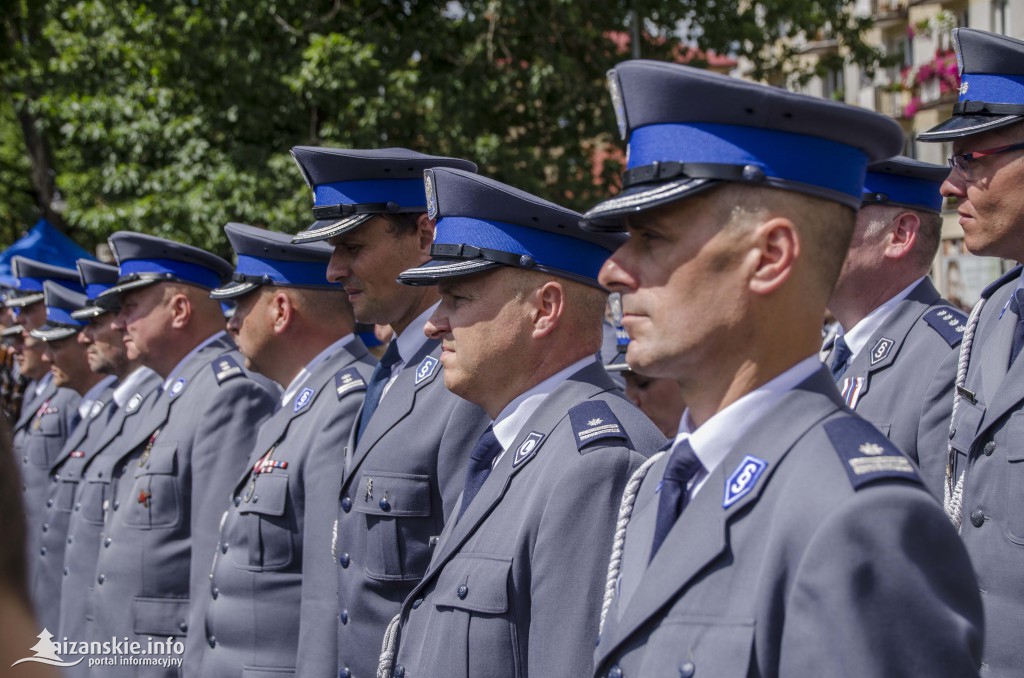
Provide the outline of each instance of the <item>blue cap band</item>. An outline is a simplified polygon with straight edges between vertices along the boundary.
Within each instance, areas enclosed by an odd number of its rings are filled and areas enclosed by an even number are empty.
[[[963,73],[959,98],[961,102],[969,100],[993,103],[1024,104],[1024,75],[996,74],[977,74]]]
[[[308,261],[286,261],[260,258],[247,255],[238,254],[237,259],[236,272],[243,275],[260,277],[268,276],[273,283],[281,285],[300,285],[324,287],[337,287],[336,283],[330,283],[327,279],[327,264]]]
[[[81,292],[82,290],[81,285],[73,281],[61,279],[47,279],[28,277],[17,278],[16,285],[16,289],[22,292],[43,292],[44,289],[43,284],[46,279],[52,282],[72,291]]]
[[[864,152],[850,145],[817,137],[769,129],[706,123],[683,124],[654,124],[634,129],[630,136],[628,169],[650,165],[657,161],[751,165],[759,166],[769,177],[832,190],[860,199],[868,158]]]
[[[120,268],[120,276],[123,277],[134,274],[170,274],[184,282],[188,282],[212,289],[218,287],[221,282],[221,277],[217,272],[200,265],[169,259],[155,258],[153,259],[135,259],[122,262]]]
[[[450,216],[437,220],[435,244],[467,244],[480,248],[490,249],[532,257],[538,265],[596,280],[601,267],[612,253],[595,244],[575,238],[536,229],[493,220],[485,220],[468,217]]]
[[[348,181],[317,185],[314,189],[314,206],[320,206],[394,202],[401,206],[426,206],[425,188],[422,179],[417,179],[387,179]]]
[[[943,199],[939,191],[940,183],[914,177],[872,172],[868,172],[865,181],[864,192],[870,194],[885,194],[890,202],[940,213]]]
[[[113,286],[109,284],[92,283],[85,286],[85,292],[89,301],[94,301],[100,294]]]
[[[69,311],[56,307],[46,306],[46,316],[47,324],[54,325],[59,325],[77,327],[84,327],[85,323],[72,317]]]

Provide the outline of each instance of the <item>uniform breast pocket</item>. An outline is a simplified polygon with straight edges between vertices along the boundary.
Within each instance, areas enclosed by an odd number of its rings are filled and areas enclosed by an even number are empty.
[[[748,676],[753,651],[754,621],[741,619],[733,620],[689,618],[674,618],[669,616],[651,636],[644,653],[644,660],[637,675],[648,676]]]
[[[235,563],[244,569],[255,570],[268,570],[283,569],[292,563],[294,550],[294,535],[297,529],[293,512],[287,512],[288,484],[288,474],[275,472],[257,476],[255,484],[246,487],[241,496],[242,500],[238,509],[238,519],[232,530],[239,533],[233,558]],[[224,536],[231,542],[231,535]]]
[[[39,419],[39,427],[37,433],[36,440],[32,442],[28,456],[31,465],[41,468],[50,468],[60,452],[65,440],[63,423],[59,415],[55,414],[45,415]]]
[[[105,506],[108,495],[109,482],[89,480],[83,483],[80,500],[82,519],[86,522],[95,525],[103,525]]]
[[[465,554],[457,556],[444,568],[431,595],[434,605],[434,615],[429,632],[432,638],[429,647],[440,651],[442,663],[451,667],[447,675],[459,675],[460,671],[468,669],[467,676],[513,677],[523,674],[513,620],[510,611],[509,583],[512,559],[492,556]],[[469,648],[485,648],[486,652],[471,652]]]
[[[367,471],[358,480],[355,491],[354,510],[365,518],[366,528],[362,532],[366,541],[363,560],[365,574],[372,579],[394,581],[414,581],[421,578],[430,560],[429,538],[439,532],[431,517],[431,478],[425,475]]]
[[[176,527],[180,522],[182,509],[180,494],[180,485],[177,475],[177,442],[167,442],[153,444],[148,456],[144,455],[139,461],[129,461],[129,471],[134,466],[134,479],[130,495],[120,501],[128,503],[127,509],[126,524],[144,529]]]

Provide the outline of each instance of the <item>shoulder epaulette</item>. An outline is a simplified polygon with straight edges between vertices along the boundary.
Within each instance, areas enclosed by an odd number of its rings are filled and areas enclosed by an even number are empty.
[[[335,374],[335,383],[336,393],[339,400],[350,393],[358,391],[365,391],[367,387],[366,382],[360,374],[356,367],[346,367]]]
[[[844,416],[825,423],[824,428],[835,450],[841,459],[850,481],[855,490],[875,481],[886,479],[896,479],[907,480],[917,483],[921,482],[917,472],[910,460],[878,430],[868,422],[856,416]]]
[[[599,440],[613,438],[625,441],[626,445],[630,446],[631,442],[623,427],[607,403],[600,400],[593,400],[578,404],[569,410],[570,421],[578,449],[582,454],[586,447]]]
[[[922,316],[923,320],[933,329],[952,347],[958,345],[962,339],[967,323],[967,316],[954,307],[941,306],[931,309]]]
[[[224,382],[233,378],[246,375],[243,369],[231,355],[224,354],[212,361],[211,366],[218,384],[223,384]]]
[[[986,299],[992,295],[995,291],[1009,282],[1020,278],[1022,270],[1024,266],[1018,265],[997,279],[986,287],[981,293],[981,297]]]

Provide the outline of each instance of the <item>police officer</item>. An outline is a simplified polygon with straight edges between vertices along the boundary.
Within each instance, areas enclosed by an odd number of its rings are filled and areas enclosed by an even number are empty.
[[[629,229],[630,239],[604,264],[599,281],[622,296],[629,364],[642,373],[679,379],[688,408],[671,450],[636,476],[623,501],[624,538],[615,537],[604,626],[596,653],[596,676],[620,676],[971,675],[977,672],[982,636],[980,599],[961,582],[971,581],[970,561],[933,497],[924,488],[912,463],[875,428],[845,408],[827,368],[818,361],[821,317],[844,258],[862,196],[865,165],[894,155],[903,137],[896,122],[871,112],[674,64],[631,60],[609,74],[618,118],[630,148],[622,192],[585,214],[593,228]]]
[[[879,429],[917,464],[927,487],[941,499],[945,465],[948,422],[952,404],[959,346],[967,317],[940,295],[927,276],[939,245],[941,227],[939,186],[948,173],[947,168],[899,156],[868,166],[862,206],[859,210],[849,252],[828,304],[841,327],[837,336],[823,345],[822,358],[827,361],[847,404]]]
[[[959,530],[972,559],[985,604],[986,641],[982,659],[984,676],[1018,676],[1024,663],[1024,650],[1019,642],[1019,624],[1024,604],[1024,481],[1021,409],[1024,405],[1024,361],[1017,357],[1024,339],[1024,285],[1019,265],[985,289],[971,314],[961,348],[962,369],[957,378],[946,475],[945,508]],[[951,170],[941,189],[944,196],[955,199],[966,246],[974,254],[1024,261],[1024,193],[1020,190],[1024,172],[1024,92],[1019,85],[1024,77],[1024,41],[972,29],[953,29],[953,40],[961,70],[960,96],[951,118],[918,137],[921,141],[952,142]],[[973,582],[965,575],[960,582],[965,588]]]
[[[402,286],[395,279],[403,271],[428,261],[434,236],[434,221],[428,216],[422,171],[436,165],[475,171],[475,165],[467,161],[426,155],[402,149],[361,150],[297,147],[291,151],[314,194],[316,222],[294,241],[326,240],[334,249],[326,276],[344,287],[358,322],[389,325],[395,335],[368,384],[366,400],[346,446],[337,524],[339,633],[338,638],[339,678],[368,678],[376,675],[378,653],[386,628],[401,603],[426,571],[432,548],[461,490],[467,459],[466,454],[488,423],[480,408],[454,408],[459,399],[444,388],[439,341],[425,337],[421,329],[439,300],[435,288]]]
[[[85,347],[89,368],[97,374],[108,375],[115,379],[110,398],[85,431],[79,430],[81,440],[70,439],[62,452],[63,462],[55,466],[53,474],[59,481],[52,489],[53,506],[48,509],[66,514],[67,527],[63,550],[63,565],[59,570],[60,611],[58,627],[61,636],[77,642],[86,640],[85,604],[95,583],[95,569],[100,543],[104,502],[109,499],[108,490],[117,438],[130,431],[133,424],[139,422],[162,381],[152,370],[141,365],[138,358],[128,359],[123,333],[110,326],[114,313],[95,304],[99,295],[117,283],[118,267],[80,258],[76,264],[87,298],[86,305],[71,312],[71,317],[85,323],[76,339]],[[81,662],[64,670],[67,676],[88,676],[88,663]],[[75,657],[65,657],[66,661],[73,662]]]
[[[224,228],[238,258],[233,282],[212,292],[213,299],[233,299],[238,305],[227,325],[248,365],[285,387],[278,411],[262,426],[244,473],[235,485],[220,531],[220,548],[214,555],[205,599],[194,606],[192,628],[197,638],[187,646],[186,675],[241,678],[261,671],[309,676],[333,676],[337,668],[337,603],[330,593],[337,585],[336,562],[331,555],[331,535],[337,505],[343,450],[376,362],[354,332],[352,310],[341,287],[327,281],[326,272],[332,249],[325,244],[292,245],[290,236],[231,222]]]
[[[46,321],[42,326],[31,331],[31,337],[45,342],[44,361],[49,362],[56,386],[71,389],[80,395],[74,426],[63,447],[48,469],[45,504],[39,508],[43,516],[38,551],[30,556],[30,591],[40,626],[57,634],[60,609],[61,577],[68,520],[72,509],[73,492],[66,492],[67,484],[62,482],[60,468],[75,453],[81,454],[80,445],[91,433],[97,436],[105,424],[114,377],[92,371],[87,359],[85,346],[78,343],[78,335],[85,323],[70,314],[85,305],[86,296],[46,280],[44,286]]]
[[[51,280],[71,290],[80,291],[77,272],[17,256],[12,259],[12,272],[16,279],[19,294],[5,303],[16,310],[22,330],[14,345],[21,374],[33,381],[27,387],[26,398],[20,417],[15,424],[13,444],[16,458],[21,460],[24,505],[26,510],[27,538],[27,556],[31,561],[40,549],[39,536],[42,532],[43,514],[49,483],[49,469],[57,458],[75,423],[80,395],[72,389],[57,386],[49,364],[44,359],[45,343],[29,333],[46,323],[43,283]]]
[[[136,358],[163,378],[162,391],[132,433],[119,439],[93,593],[94,619],[88,632],[91,640],[127,637],[145,644],[148,637],[181,638],[188,630],[190,596],[206,596],[209,590],[209,564],[217,542],[218,520],[231,487],[242,472],[259,425],[274,409],[275,397],[248,377],[233,343],[223,330],[223,317],[219,304],[209,298],[209,291],[225,282],[233,269],[226,261],[195,247],[133,232],[116,232],[109,240],[119,265],[119,283],[98,297],[120,304],[113,326],[124,331],[129,358]],[[94,667],[89,675],[177,676],[177,666],[127,665]]]
[[[445,386],[457,395],[483,408],[492,422],[474,446],[462,451],[471,458],[458,510],[446,526],[424,578],[403,605],[382,655],[382,668],[394,658],[393,676],[574,676],[590,663],[606,569],[605,554],[610,544],[620,496],[632,471],[665,441],[650,421],[626,400],[599,360],[606,293],[595,281],[602,262],[621,241],[617,235],[584,233],[578,226],[580,215],[501,183],[455,169],[428,169],[425,179],[430,216],[438,218],[432,261],[399,276],[404,284],[438,285],[442,301],[425,325],[427,336],[442,342]]]

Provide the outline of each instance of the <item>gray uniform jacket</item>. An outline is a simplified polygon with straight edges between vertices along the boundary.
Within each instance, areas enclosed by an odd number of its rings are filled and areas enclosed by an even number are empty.
[[[622,492],[633,471],[665,442],[663,434],[629,401],[596,361],[573,375],[547,397],[503,454],[464,514],[447,525],[425,576],[403,605],[395,673],[410,678],[430,677],[549,678],[581,676],[590,668],[613,533]]]
[[[56,387],[51,381],[38,396],[25,404],[13,432],[13,448],[16,459],[20,459],[22,475],[23,501],[26,514],[26,559],[31,562],[40,549],[40,538],[50,481],[49,472],[59,455],[69,435],[77,423],[78,417],[77,407],[80,401],[80,394],[70,389]]]
[[[191,627],[199,637],[187,644],[186,675],[223,678],[264,675],[332,678],[336,676],[337,642],[336,562],[331,553],[331,536],[338,498],[344,446],[360,407],[375,361],[357,337],[317,367],[292,400],[262,425],[246,471],[236,485],[220,532],[220,548],[214,558],[204,604],[194,605]]]
[[[964,388],[966,392],[959,402],[952,420],[952,446],[955,451],[954,479],[965,471],[961,535],[973,561],[985,605],[986,636],[982,675],[988,677],[1020,676],[1024,665],[1024,646],[1021,642],[1020,628],[1024,615],[1024,412],[1024,359],[1019,358],[1007,369],[1017,317],[1009,303],[1023,269],[1017,267],[983,292],[984,306],[974,335]]]
[[[982,612],[969,559],[946,516],[920,483],[912,463],[871,425],[845,409],[827,369],[823,367],[790,392],[746,432],[682,513],[652,560],[650,554],[658,504],[657,488],[669,460],[667,455],[654,464],[642,483],[627,530],[620,583],[596,652],[596,675],[617,678],[667,676],[761,677],[784,676],[896,676],[962,677],[977,675],[982,639]]]
[[[219,522],[231,489],[245,466],[259,426],[274,410],[276,400],[261,386],[249,378],[241,366],[243,360],[226,334],[205,346],[178,368],[179,379],[160,395],[131,435],[119,439],[120,462],[116,465],[97,567],[90,640],[108,640],[112,636],[146,643],[147,638],[181,637],[188,631],[190,591],[204,595],[209,589],[209,567],[217,541]],[[96,666],[89,675],[178,676],[178,667],[132,666]]]
[[[96,579],[96,569],[105,509],[110,499],[110,479],[121,455],[118,445],[119,437],[131,435],[135,426],[144,421],[146,412],[158,396],[162,379],[150,371],[138,384],[135,392],[126,399],[123,407],[116,409],[99,437],[82,448],[83,456],[71,456],[61,467],[57,502],[68,502],[67,496],[74,495],[67,528],[62,577],[59,624],[61,636],[75,642],[87,640],[86,619],[86,601],[91,598]],[[88,662],[63,669],[66,676],[78,678],[89,674]]]
[[[960,341],[966,324],[966,316],[942,298],[929,279],[925,277],[892,312],[850,364],[838,385],[847,402],[860,416],[869,421],[918,464],[924,485],[938,498],[942,497],[948,439],[948,422],[951,414]],[[832,341],[823,348],[823,358],[831,364]]]
[[[340,678],[374,678],[385,629],[429,565],[433,540],[439,536],[463,486],[468,453],[490,420],[478,407],[455,407],[463,401],[445,388],[440,360],[440,341],[429,340],[408,360],[374,413],[358,445],[349,438],[341,487],[335,550],[338,555],[338,657]]]
[[[60,633],[58,629],[63,563],[69,521],[73,506],[74,484],[63,481],[63,468],[73,458],[83,457],[85,448],[101,436],[114,408],[110,406],[113,377],[106,377],[107,384],[97,396],[95,404],[68,437],[63,448],[51,466],[46,490],[48,495],[44,505],[38,550],[30,555],[29,565],[30,589],[38,624],[55,634]]]

